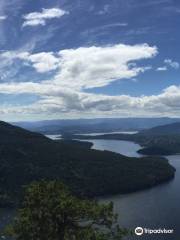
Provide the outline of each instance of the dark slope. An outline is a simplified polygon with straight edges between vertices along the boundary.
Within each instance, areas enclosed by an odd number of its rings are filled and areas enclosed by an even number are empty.
[[[34,180],[45,179],[59,179],[64,182],[77,194],[93,197],[99,195],[119,193],[134,191],[155,185],[170,179],[174,176],[174,168],[169,165],[168,161],[163,158],[141,158],[143,159],[130,158],[117,154],[111,152],[92,150],[83,144],[72,142],[74,141],[53,141],[40,134],[33,133],[18,127],[15,127],[0,121],[0,206],[5,206],[18,201],[22,192],[22,187]]]

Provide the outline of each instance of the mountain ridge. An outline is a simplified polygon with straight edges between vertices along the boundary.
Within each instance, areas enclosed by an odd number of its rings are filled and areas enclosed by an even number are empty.
[[[129,130],[132,131],[136,130],[140,130],[150,128],[157,126],[175,122],[180,121],[180,119],[174,118],[169,118],[166,117],[162,118],[106,118],[84,119],[71,119],[53,120],[49,120],[30,122],[15,122],[11,124],[16,125],[24,128],[30,130],[43,133],[46,134],[60,134],[65,132],[74,133],[80,133],[101,132],[105,132]]]

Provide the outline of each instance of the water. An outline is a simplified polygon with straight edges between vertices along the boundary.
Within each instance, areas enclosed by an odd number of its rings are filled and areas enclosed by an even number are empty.
[[[180,195],[179,191],[180,177],[180,156],[176,155],[176,156],[168,156],[170,163],[177,169],[175,179],[171,181],[157,186],[150,189],[141,191],[134,193],[122,195],[118,195],[105,198],[101,199],[102,202],[107,202],[114,201],[114,206],[115,212],[120,216],[119,221],[120,225],[129,228],[133,230],[138,226],[143,227],[154,229],[163,228],[170,229],[174,229],[174,234],[166,235],[148,235],[146,234],[140,237],[136,236],[129,237],[126,239],[144,239],[157,240],[161,239],[166,240],[178,240],[180,236]],[[130,142],[111,140],[93,140],[94,145],[93,147],[94,149],[105,150],[103,149],[110,150],[116,152],[121,153],[128,156],[137,156],[139,155],[135,152],[141,147],[136,144]]]
[[[91,136],[98,136],[106,134],[135,134],[139,132],[137,131],[116,131],[112,132],[107,132],[93,133],[86,133],[74,134],[76,135]]]
[[[136,152],[141,148],[140,145],[129,141],[111,140],[88,140],[86,141],[91,141],[93,144],[93,149],[103,150],[107,150],[119,153],[123,155],[125,155],[131,157],[140,157],[141,155]]]
[[[83,135],[83,133],[79,135],[88,136],[97,136],[105,134],[119,134],[117,133],[122,134],[135,134],[139,132],[135,131],[125,131],[127,132],[123,131],[117,131],[113,132],[109,132],[93,133],[86,133],[88,134],[84,133]],[[53,140],[57,140],[62,139],[62,134],[47,134],[49,135],[44,135],[47,137]],[[76,134],[74,135],[78,135],[80,134]]]
[[[61,136],[63,135],[59,134],[57,135],[44,135],[47,137],[51,139],[52,140],[59,140],[63,138]]]

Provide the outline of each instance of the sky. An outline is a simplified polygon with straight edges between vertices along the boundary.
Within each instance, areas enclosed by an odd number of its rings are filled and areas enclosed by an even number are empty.
[[[82,0],[35,0],[31,1],[17,0],[0,0],[0,119],[7,121],[38,120],[49,119],[76,118],[116,117],[180,117],[180,0],[174,0]]]

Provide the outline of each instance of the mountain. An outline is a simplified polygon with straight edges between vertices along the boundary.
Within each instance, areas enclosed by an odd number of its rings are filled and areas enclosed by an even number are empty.
[[[142,131],[141,130],[141,134],[150,135],[175,135],[180,134],[180,122],[175,122],[177,123],[173,123],[160,126],[155,127]]]
[[[32,131],[40,132],[46,134],[60,134],[65,132],[72,133],[81,133],[104,132],[119,131],[140,130],[150,128],[160,125],[168,124],[180,121],[180,119],[170,118],[99,118],[95,119],[74,119],[68,120],[70,119],[58,120],[51,120],[32,122],[15,122],[11,124],[16,125]]]
[[[140,131],[139,134],[142,138],[146,139],[146,143],[144,144],[144,148],[139,150],[138,152],[145,155],[166,155],[179,154],[180,152],[180,122],[176,122],[176,123],[169,124],[161,126],[159,126],[146,130]]]
[[[109,194],[130,192],[145,188],[150,187],[170,179],[174,176],[175,169],[170,165],[166,159],[157,157],[151,158],[131,158],[118,154],[106,151],[99,151],[90,149],[91,144],[68,140],[60,141],[53,141],[38,133],[30,132],[19,127],[13,126],[4,122],[0,122],[0,207],[9,206],[17,204],[22,195],[23,186],[35,180],[46,179],[57,179],[62,181],[69,186],[72,191],[76,194],[83,196],[91,197]]]

